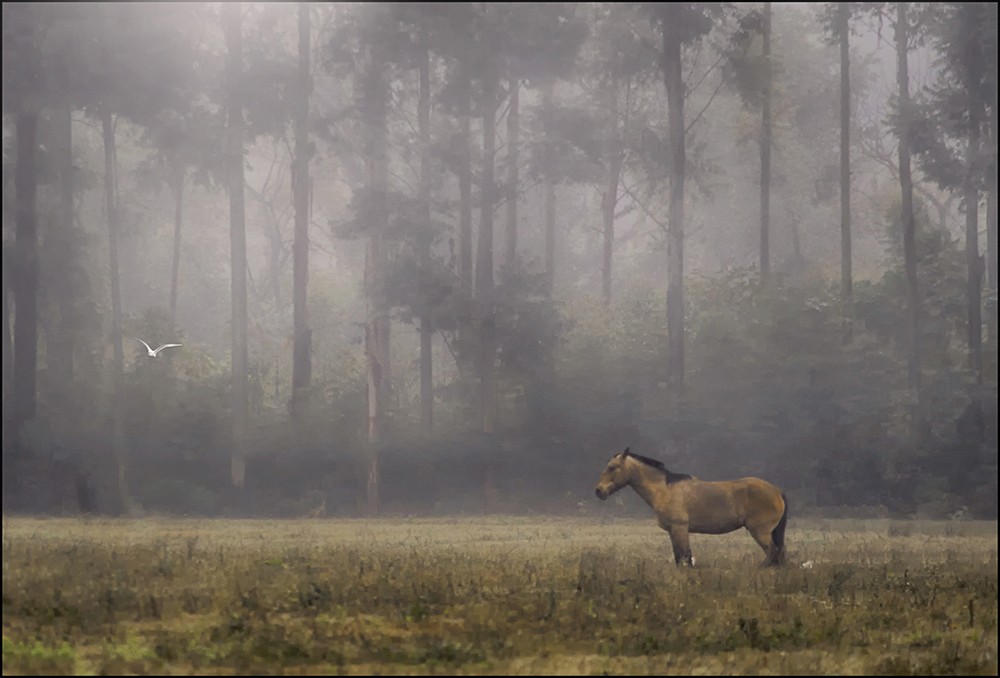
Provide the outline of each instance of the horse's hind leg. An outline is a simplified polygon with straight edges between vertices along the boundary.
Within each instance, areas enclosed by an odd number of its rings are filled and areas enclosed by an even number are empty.
[[[747,530],[762,549],[765,555],[765,559],[761,566],[765,567],[778,565],[778,556],[776,547],[771,538],[771,530],[764,528],[752,528],[747,525]]]
[[[668,531],[671,541],[676,565],[684,565],[693,566],[693,561],[689,543],[689,533],[686,526],[671,526]]]

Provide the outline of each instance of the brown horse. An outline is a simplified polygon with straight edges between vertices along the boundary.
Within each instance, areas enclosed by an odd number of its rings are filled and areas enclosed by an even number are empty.
[[[781,490],[766,481],[752,477],[728,481],[706,482],[685,474],[672,473],[659,461],[631,453],[627,447],[624,452],[614,456],[608,464],[595,488],[596,496],[602,500],[628,484],[655,512],[660,527],[669,533],[677,565],[693,565],[689,542],[689,533],[723,534],[745,527],[766,554],[763,566],[776,566],[785,564],[784,534],[786,525],[788,502]]]

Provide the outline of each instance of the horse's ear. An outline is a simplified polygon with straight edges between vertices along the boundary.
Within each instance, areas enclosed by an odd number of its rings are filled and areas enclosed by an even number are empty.
[[[622,454],[623,458],[624,457],[628,456],[630,452],[630,448],[628,447],[627,446]]]

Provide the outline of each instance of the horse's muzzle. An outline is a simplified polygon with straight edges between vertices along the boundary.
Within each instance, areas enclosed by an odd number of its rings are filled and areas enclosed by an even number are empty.
[[[607,498],[608,494],[607,492],[598,487],[599,488],[595,488],[595,494],[599,499],[604,500]]]

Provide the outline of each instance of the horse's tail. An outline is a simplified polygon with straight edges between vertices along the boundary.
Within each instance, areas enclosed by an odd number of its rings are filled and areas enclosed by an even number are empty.
[[[784,564],[785,556],[785,552],[784,535],[787,521],[788,511],[788,500],[784,493],[780,493],[783,501],[784,507],[782,515],[778,523],[772,531],[771,537],[774,548],[773,560],[774,564]]]

